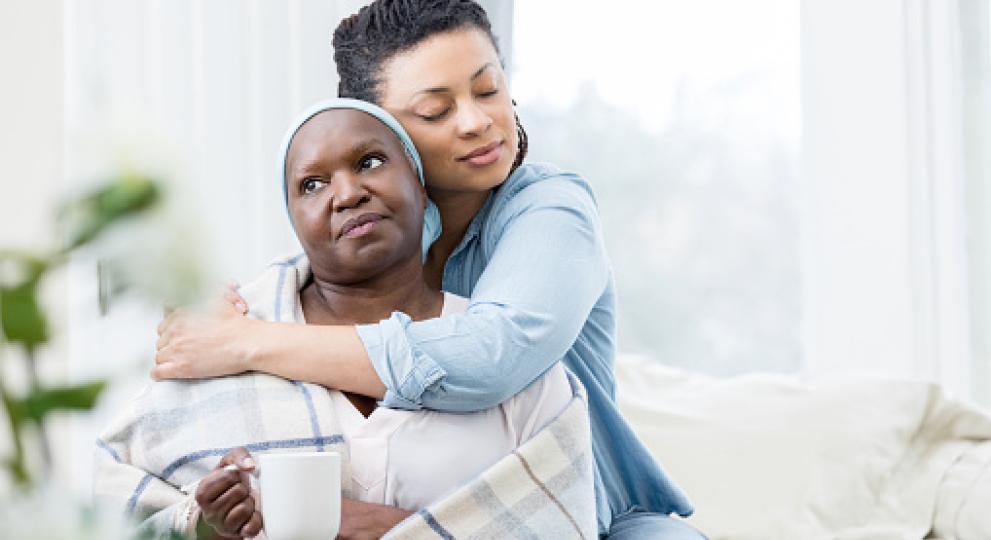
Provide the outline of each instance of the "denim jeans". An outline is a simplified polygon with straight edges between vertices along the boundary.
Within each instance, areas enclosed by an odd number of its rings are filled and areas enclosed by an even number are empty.
[[[667,540],[706,540],[705,536],[690,525],[678,518],[665,515],[640,511],[634,511],[614,517],[608,537],[609,540],[648,540],[652,539]]]

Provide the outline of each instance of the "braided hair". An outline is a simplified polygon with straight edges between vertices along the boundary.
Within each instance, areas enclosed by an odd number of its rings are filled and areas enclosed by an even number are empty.
[[[338,90],[339,97],[346,97],[381,104],[380,90],[382,70],[385,63],[396,55],[409,51],[426,39],[436,34],[471,28],[482,31],[490,39],[498,54],[498,46],[485,10],[473,0],[375,0],[340,22],[333,35],[334,59],[340,80]],[[513,171],[522,163],[528,148],[528,138],[518,116],[514,113],[518,138],[517,155],[512,167]]]

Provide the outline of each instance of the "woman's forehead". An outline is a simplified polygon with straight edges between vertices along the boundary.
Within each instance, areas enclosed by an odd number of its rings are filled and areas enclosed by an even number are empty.
[[[319,147],[324,150],[337,150],[344,152],[351,150],[357,143],[368,142],[377,142],[383,145],[401,149],[401,144],[397,135],[388,127],[376,118],[365,112],[353,109],[330,109],[316,114],[301,125],[294,136],[288,152],[288,159],[292,159],[294,155],[305,148]]]
[[[427,38],[408,51],[403,52],[388,60],[383,66],[383,87],[387,94],[413,94],[426,90],[447,87],[477,78],[480,69],[488,67],[498,72],[501,65],[496,51],[488,36],[480,30],[469,28],[436,34]],[[386,97],[400,97],[394,95]]]

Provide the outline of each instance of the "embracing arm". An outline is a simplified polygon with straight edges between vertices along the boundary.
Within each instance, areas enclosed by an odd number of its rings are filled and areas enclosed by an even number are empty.
[[[467,312],[414,323],[401,313],[377,324],[357,327],[377,374],[389,389],[383,403],[396,408],[426,408],[451,411],[470,411],[494,406],[519,392],[564,356],[578,337],[591,312],[608,286],[610,272],[594,201],[587,183],[579,177],[561,173],[528,185],[506,201],[498,202],[487,225],[491,229],[482,239],[491,255],[473,290]],[[601,329],[601,337],[611,348],[612,330],[610,321]]]
[[[261,348],[250,357],[249,364],[251,370],[274,373],[289,379],[305,381],[379,399],[384,397],[387,389],[376,373],[354,326],[293,325],[278,325],[288,327],[288,331],[275,333],[269,346]],[[294,358],[294,362],[286,362],[286,358]]]
[[[190,316],[171,317],[162,324],[155,378],[196,378],[255,370],[383,399],[385,405],[399,408],[468,411],[492,407],[520,391],[566,354],[608,284],[609,270],[594,201],[586,182],[575,175],[558,174],[525,187],[494,211],[491,257],[474,288],[470,305],[466,313],[415,322],[400,312],[377,324],[356,326],[307,326],[244,320],[233,308],[219,320],[199,322]]]
[[[288,379],[305,381],[379,399],[385,396],[386,388],[372,366],[354,326],[322,326],[272,322],[248,319],[242,316],[242,310],[224,305],[215,313],[198,313],[179,309],[167,317],[159,327],[160,338],[152,375],[153,379],[194,379],[257,371],[271,373]]]

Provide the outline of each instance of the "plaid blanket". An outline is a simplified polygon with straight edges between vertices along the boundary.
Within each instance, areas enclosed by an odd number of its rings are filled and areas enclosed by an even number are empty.
[[[472,538],[572,538],[595,539],[597,535],[589,422],[583,389],[576,377],[568,373],[575,396],[560,416],[513,452],[489,468],[477,478],[447,497],[420,510],[395,527],[385,538],[393,540]]]
[[[101,504],[112,506],[140,521],[144,530],[166,538],[172,531],[190,535],[189,518],[195,510],[193,495],[196,483],[213,469],[220,457],[235,447],[244,446],[252,453],[315,451],[339,452],[342,457],[342,478],[349,478],[349,456],[328,390],[323,387],[256,373],[196,381],[166,381],[149,383],[97,440],[94,498]],[[574,397],[563,413],[534,437],[453,494],[416,513],[390,532],[389,538],[413,538],[596,537],[591,444],[584,388],[569,372]],[[302,255],[275,262],[261,277],[240,290],[252,309],[250,316],[264,320],[293,322],[298,309],[298,292],[309,273],[308,261]],[[349,497],[350,485],[345,481],[342,494]]]

